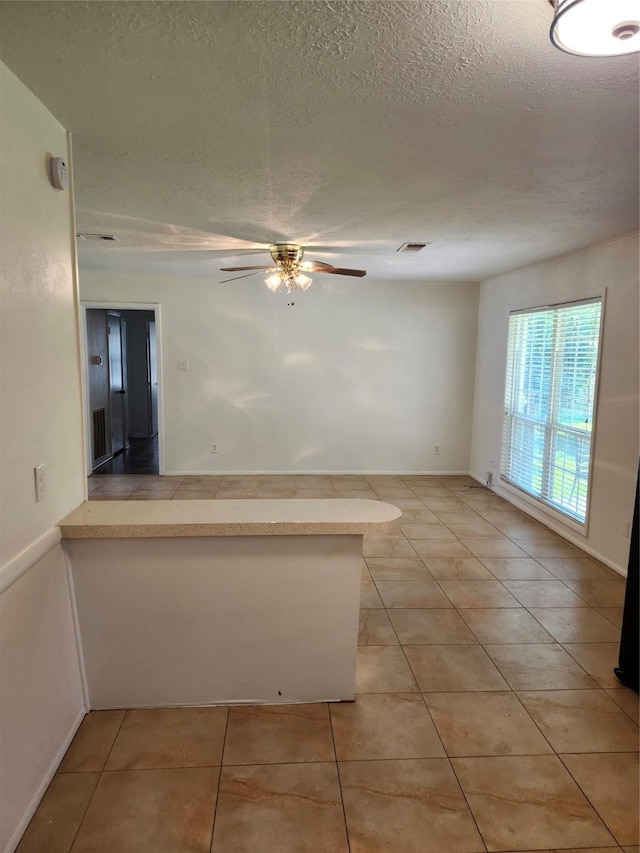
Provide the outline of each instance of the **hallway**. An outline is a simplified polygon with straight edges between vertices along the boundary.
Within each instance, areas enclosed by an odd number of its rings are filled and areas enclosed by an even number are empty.
[[[150,439],[130,439],[130,447],[106,462],[93,472],[92,476],[111,475],[157,475],[159,471],[158,436],[157,434]]]

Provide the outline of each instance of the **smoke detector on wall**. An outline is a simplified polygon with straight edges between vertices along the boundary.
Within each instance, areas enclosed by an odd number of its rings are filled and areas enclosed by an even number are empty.
[[[69,183],[69,179],[68,168],[65,160],[60,157],[52,157],[49,162],[50,178],[52,185],[59,190],[67,190]]]

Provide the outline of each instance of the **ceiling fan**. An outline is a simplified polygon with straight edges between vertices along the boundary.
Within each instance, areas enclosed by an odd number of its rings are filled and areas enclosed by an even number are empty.
[[[278,243],[270,246],[269,250],[275,266],[271,267],[259,266],[249,266],[221,268],[221,271],[239,272],[249,270],[257,271],[220,282],[224,283],[253,275],[260,271],[272,273],[264,281],[271,291],[276,291],[281,285],[290,293],[295,289],[307,290],[313,280],[305,273],[309,272],[364,277],[367,271],[335,267],[329,264],[317,261],[303,261],[305,248],[297,244],[287,243]]]

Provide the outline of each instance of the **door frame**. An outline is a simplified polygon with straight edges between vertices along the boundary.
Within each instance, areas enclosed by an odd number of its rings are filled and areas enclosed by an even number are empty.
[[[85,454],[88,472],[91,472],[92,449],[91,444],[91,417],[89,397],[88,357],[87,334],[87,309],[101,309],[115,311],[142,310],[154,312],[156,332],[156,351],[158,384],[157,393],[159,475],[163,475],[165,470],[164,435],[163,378],[161,307],[159,303],[124,302],[120,300],[116,302],[80,300],[82,334],[80,336],[80,342],[84,404],[85,438]]]

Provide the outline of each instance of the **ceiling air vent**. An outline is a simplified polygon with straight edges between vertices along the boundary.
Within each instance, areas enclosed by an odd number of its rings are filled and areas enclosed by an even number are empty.
[[[87,241],[118,241],[118,238],[114,235],[106,234],[81,232],[76,234],[79,239]]]
[[[406,242],[401,245],[397,250],[397,252],[408,253],[416,253],[421,251],[428,243],[420,243]]]

